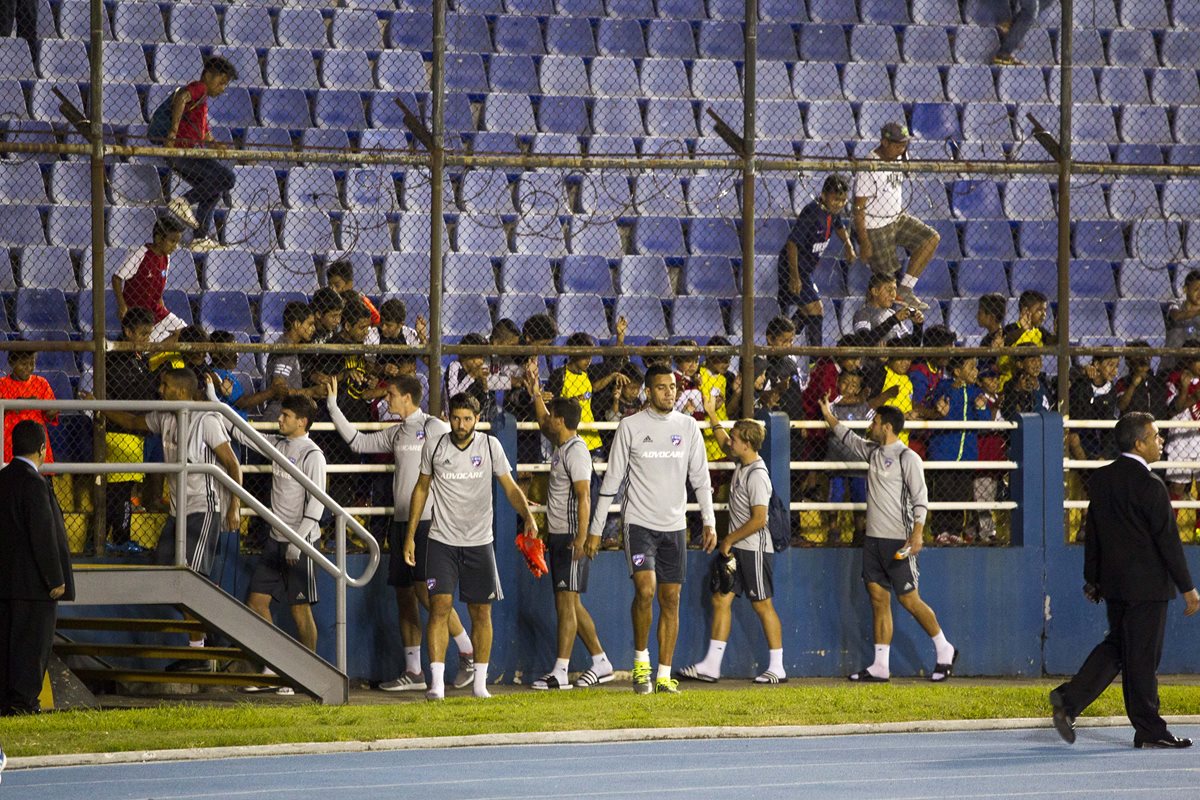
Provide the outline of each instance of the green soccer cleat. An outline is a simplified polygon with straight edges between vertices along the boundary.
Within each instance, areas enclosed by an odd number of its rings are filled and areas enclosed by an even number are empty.
[[[678,681],[675,679],[667,677],[659,677],[656,681],[654,690],[656,694],[660,693],[669,694],[679,694]]]
[[[651,681],[651,668],[649,662],[635,662],[632,671],[632,680],[633,690],[638,694],[649,694],[654,690]]]

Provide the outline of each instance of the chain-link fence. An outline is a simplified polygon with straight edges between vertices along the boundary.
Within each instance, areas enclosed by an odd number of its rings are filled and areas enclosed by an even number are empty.
[[[679,409],[702,417],[704,396],[716,396],[726,418],[755,406],[811,422],[826,392],[847,420],[865,419],[880,405],[897,405],[914,424],[908,443],[931,461],[989,463],[988,469],[936,468],[929,475],[936,502],[1004,503],[1005,429],[923,430],[916,422],[996,423],[1032,409],[1060,407],[1074,419],[1110,419],[1123,410],[1147,410],[1161,418],[1191,414],[1200,365],[1174,355],[1069,357],[1072,350],[1111,346],[1200,347],[1200,244],[1196,244],[1200,21],[1181,0],[1076,1],[1073,24],[1063,25],[1059,6],[1010,16],[1003,3],[938,0],[558,0],[458,0],[448,7],[412,0],[222,4],[27,0],[0,46],[0,240],[10,257],[0,276],[8,338],[44,342],[35,362],[9,344],[8,396],[99,394],[115,400],[154,397],[164,364],[213,373],[221,396],[253,418],[271,422],[287,389],[323,394],[327,378],[338,375],[338,406],[357,425],[389,420],[381,380],[415,373],[438,412],[446,395],[465,390],[527,422],[534,418],[520,378],[531,354],[553,390],[586,397],[595,420],[616,421],[642,404],[641,377],[648,363],[665,357],[679,372]],[[132,509],[161,510],[159,481],[111,475],[102,494],[80,479],[55,481],[76,541],[152,544],[159,527]],[[64,414],[50,426],[56,459],[154,459],[158,445],[110,424],[102,432],[84,415]],[[313,434],[330,455],[333,497],[367,510],[390,504],[389,464],[356,457],[330,429]],[[862,533],[856,511],[831,507],[800,512],[797,535],[806,541],[851,542]],[[791,495],[802,503],[857,502],[857,477],[798,470]],[[1004,540],[1005,510],[937,517],[932,536]],[[793,429],[792,462],[842,461],[817,428]],[[1067,430],[1067,458],[1095,460],[1112,452],[1103,433]],[[523,345],[523,355],[451,355],[458,345]],[[664,344],[701,350],[630,357],[613,347]],[[544,354],[550,345],[594,347],[594,363]],[[522,462],[541,460],[540,436],[521,430]],[[914,358],[848,351],[884,346],[928,348]],[[958,358],[953,346],[1033,349]],[[1070,498],[1087,497],[1073,470],[1067,477]],[[297,354],[261,346],[334,346]],[[1070,66],[1070,102],[1063,104],[1063,64]]]

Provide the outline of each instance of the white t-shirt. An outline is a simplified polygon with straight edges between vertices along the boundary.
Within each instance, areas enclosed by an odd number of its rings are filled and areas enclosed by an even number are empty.
[[[903,172],[880,169],[872,171],[863,171],[856,174],[854,185],[854,193],[856,197],[868,198],[865,207],[865,224],[868,229],[877,229],[895,222],[903,211]],[[872,151],[867,160],[879,161],[878,155]]]

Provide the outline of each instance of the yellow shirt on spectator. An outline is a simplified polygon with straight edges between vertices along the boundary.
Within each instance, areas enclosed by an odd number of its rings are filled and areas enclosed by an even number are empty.
[[[1032,328],[1022,332],[1010,345],[1015,346],[1026,344],[1031,344],[1036,347],[1041,347],[1045,343],[1042,328]],[[998,359],[997,366],[1000,382],[1000,387],[1002,391],[1007,383],[1013,376],[1014,366],[1012,356],[1002,356]]]
[[[717,397],[717,409],[716,418],[720,421],[727,421],[729,417],[726,409],[727,385],[727,377],[725,373],[714,373],[705,366],[701,366],[698,373],[698,386],[703,397]],[[703,433],[708,461],[718,461],[726,458],[725,452],[716,439],[715,435],[711,429],[705,429]]]
[[[899,387],[896,397],[885,404],[896,408],[907,414],[913,410],[913,395],[914,389],[911,379],[905,374],[896,373],[889,367],[885,367],[885,377],[882,388],[883,392],[894,386]],[[898,437],[906,446],[909,441],[909,434],[907,430],[900,433]]]
[[[562,387],[555,393],[562,398],[575,398],[579,402],[581,410],[581,422],[578,434],[585,443],[590,451],[599,448],[601,444],[601,438],[594,428],[588,423],[594,423],[595,419],[593,414],[591,402],[593,390],[592,383],[587,372],[575,373],[567,369],[561,369]],[[556,387],[551,386],[550,390],[554,392]]]

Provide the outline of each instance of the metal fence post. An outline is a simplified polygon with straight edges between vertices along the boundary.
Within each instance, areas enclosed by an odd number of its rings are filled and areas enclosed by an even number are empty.
[[[746,0],[745,9],[743,116],[742,190],[743,194],[742,225],[742,301],[740,310],[742,321],[741,365],[742,380],[741,417],[748,417],[753,414],[755,402],[753,372],[756,322],[755,324],[755,152],[756,130],[755,103],[757,28],[757,0]]]
[[[1057,286],[1058,296],[1056,331],[1058,342],[1057,366],[1058,372],[1057,407],[1061,413],[1068,413],[1070,361],[1069,346],[1070,320],[1070,287],[1068,270],[1071,256],[1071,217],[1070,213],[1072,158],[1072,121],[1073,27],[1073,0],[1062,0],[1060,36],[1060,98],[1059,141],[1060,153],[1057,182],[1058,194]]]
[[[186,408],[181,408],[177,413],[177,462],[181,468],[176,477],[176,489],[173,495],[175,522],[176,554],[175,566],[187,566],[187,544],[186,540],[187,522],[186,506],[187,490],[187,475],[188,471],[186,442],[187,438],[188,412]]]
[[[107,399],[106,347],[105,256],[106,249],[104,211],[106,205],[105,188],[103,125],[103,67],[105,10],[102,0],[90,0],[90,60],[89,67],[90,89],[90,125],[91,245],[93,344],[93,395],[101,399]],[[107,536],[107,474],[101,474],[98,481],[93,482],[92,492],[95,511],[93,531],[96,553],[102,553]],[[95,420],[100,423],[93,427],[93,450],[97,458],[105,446],[105,427],[102,415],[96,415]]]
[[[444,123],[445,85],[444,77],[445,51],[446,0],[435,0],[433,11],[431,90],[431,103],[432,145],[430,169],[431,188],[430,207],[430,282],[428,331],[429,361],[429,412],[437,416],[444,402],[442,395],[442,266],[443,254],[442,239],[445,228],[443,213],[444,204],[445,136]]]

